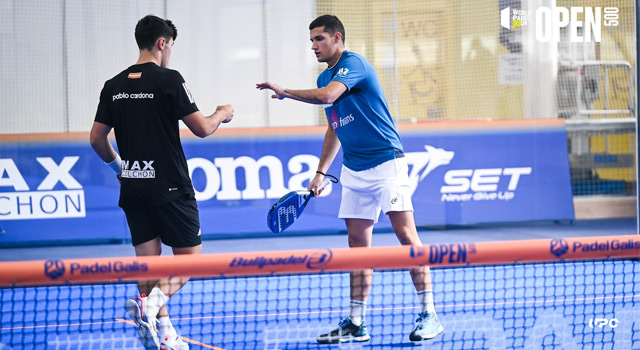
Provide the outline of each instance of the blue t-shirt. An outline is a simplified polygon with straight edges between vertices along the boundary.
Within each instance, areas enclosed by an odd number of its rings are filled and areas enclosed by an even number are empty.
[[[389,160],[404,156],[402,144],[388,107],[383,91],[376,72],[372,65],[361,55],[345,50],[337,64],[331,69],[327,69],[321,73],[317,80],[318,88],[326,87],[331,81],[339,81],[347,87],[347,91],[330,106],[326,107],[325,111],[330,124],[335,131],[341,143],[343,152],[343,164],[348,168],[355,171],[360,171],[372,168]]]

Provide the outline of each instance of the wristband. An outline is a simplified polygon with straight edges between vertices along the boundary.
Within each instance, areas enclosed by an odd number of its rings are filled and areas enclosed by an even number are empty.
[[[121,173],[121,159],[119,155],[119,154],[116,153],[116,157],[115,158],[112,162],[108,163],[104,163],[106,164],[118,175],[122,174]]]

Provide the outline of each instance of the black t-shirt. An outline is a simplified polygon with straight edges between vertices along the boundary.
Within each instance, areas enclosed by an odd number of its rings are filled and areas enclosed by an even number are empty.
[[[153,62],[137,65],[133,65],[106,82],[101,93],[95,121],[114,127],[117,145],[122,159],[121,187],[119,205],[123,207],[142,206],[157,206],[168,202],[182,195],[194,192],[179,134],[179,120],[184,117],[198,110],[181,74],[174,70],[160,67]]]

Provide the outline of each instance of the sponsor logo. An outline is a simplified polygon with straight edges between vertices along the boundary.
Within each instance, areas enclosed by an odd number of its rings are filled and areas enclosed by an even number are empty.
[[[601,251],[600,252],[612,251],[635,250],[640,250],[640,241],[635,241],[631,239],[626,241],[622,241],[615,239],[613,240],[597,241],[590,243],[586,243],[578,241],[573,242],[572,249],[573,253],[578,251],[583,252]]]
[[[619,9],[616,7],[574,7],[567,8],[561,7],[540,7],[536,9],[533,17],[530,11],[507,7],[500,11],[500,23],[502,27],[512,30],[516,30],[531,23],[535,23],[535,33],[536,39],[540,42],[560,42],[561,29],[567,28],[568,37],[568,41],[575,43],[589,42],[593,41],[597,42],[601,42],[602,27],[614,27],[619,25]]]
[[[444,176],[445,185],[440,188],[442,202],[494,201],[499,200],[508,201],[514,199],[520,179],[526,175],[530,175],[533,171],[531,167],[517,167],[511,168],[463,169],[456,169],[447,171]],[[428,145],[424,145],[426,152],[411,152],[405,153],[408,164],[412,166],[409,173],[410,188],[412,195],[421,181],[435,169],[441,166],[450,164],[455,155],[454,151],[449,151]]]
[[[312,270],[316,270],[323,269],[331,260],[333,255],[331,250],[325,250],[312,253],[312,254],[299,255],[293,254],[286,257],[269,257],[259,256],[247,259],[242,257],[234,257],[229,266],[230,268],[253,267],[257,267],[261,269],[271,267],[293,265],[297,265]]]
[[[131,79],[136,79],[141,78],[142,72],[137,72],[135,73],[131,72],[133,73],[129,73],[128,78]]]
[[[122,160],[121,167],[121,177],[125,178],[144,179],[155,178],[156,173],[153,167],[154,160],[146,160],[138,161]]]
[[[591,242],[588,243],[580,241],[575,241],[570,245],[566,239],[552,239],[550,243],[550,252],[558,257],[562,257],[571,250],[571,252],[600,252],[617,251],[636,250],[640,250],[640,241],[636,241],[632,239],[625,241],[621,241],[617,239]]]
[[[69,275],[103,274],[129,272],[146,272],[149,268],[147,263],[140,263],[136,261],[129,263],[125,263],[121,261],[114,261],[102,264],[98,263],[88,264],[72,263],[69,267]]]
[[[355,120],[355,119],[352,114],[350,114],[347,116],[339,119],[340,127],[342,127],[350,123]]]
[[[130,94],[123,92],[117,94],[112,96],[112,101],[114,101],[124,99],[153,99],[155,94],[151,93],[142,93],[144,92]]]
[[[323,269],[332,259],[333,254],[331,250],[327,250],[322,252],[316,252],[311,255],[306,265],[308,269],[316,270]]]
[[[355,119],[352,114],[350,114],[344,117],[338,117],[336,113],[335,114],[335,110],[331,109],[330,115],[329,122],[333,129],[336,130],[354,121]]]
[[[191,104],[195,103],[195,101],[191,93],[186,84],[187,83],[182,83],[182,85],[186,93],[189,100]]]
[[[343,67],[338,70],[336,74],[337,77],[346,77],[349,71],[349,69],[345,67]]]
[[[299,154],[289,159],[285,164],[277,157],[269,155],[256,159],[244,156],[236,158],[228,157],[215,158],[211,160],[203,158],[192,158],[187,161],[191,179],[198,178],[194,183],[197,201],[205,201],[214,198],[221,201],[230,200],[249,200],[271,198],[280,198],[292,189],[306,188],[307,182],[315,176],[315,171],[320,160],[317,156],[308,154]],[[328,196],[332,191],[333,185],[329,184],[319,196],[323,197]],[[288,170],[292,175],[285,184],[284,169]],[[263,179],[264,175],[268,177],[268,182]],[[244,186],[239,186],[240,182]]]
[[[276,215],[278,227],[282,229],[283,224],[287,224],[295,222],[295,221],[299,215],[298,210],[302,203],[290,204],[292,205],[285,206],[281,206],[277,211]],[[298,196],[299,199],[302,200],[302,198]]]
[[[456,263],[468,263],[467,256],[477,253],[476,247],[474,243],[458,243],[456,244],[440,244],[416,247],[412,246],[410,249],[410,254],[411,258],[420,258],[428,254],[429,258],[429,264]]]
[[[445,244],[429,245],[429,264],[442,264],[443,262],[452,263],[467,263],[467,258],[468,248],[466,244],[461,243],[459,244]]]
[[[149,270],[148,264],[135,261],[131,263],[127,263],[120,261],[113,261],[106,263],[92,263],[88,264],[74,263],[69,264],[68,275],[70,277],[77,275],[90,275],[130,272],[145,272]],[[59,278],[64,275],[67,271],[64,261],[60,260],[49,260],[45,262],[45,275],[54,280]]]
[[[71,174],[72,167],[79,161],[79,156],[66,156],[58,163],[50,157],[37,157],[36,161],[47,173],[33,192],[18,167],[12,159],[0,159],[0,188],[5,187],[13,188],[13,192],[0,192],[0,220],[42,219],[59,218],[85,217],[86,212],[83,187]],[[37,177],[38,172],[31,165],[27,164],[29,171],[27,179],[41,179]]]
[[[45,263],[44,269],[45,271],[45,275],[53,280],[57,279],[65,274],[65,265],[63,261],[59,260],[47,260]]]
[[[522,26],[526,26],[531,19],[531,15],[529,11],[517,9],[508,7],[500,11],[500,19],[501,26],[507,29],[514,29]]]
[[[616,328],[619,324],[619,320],[615,318],[610,319],[604,318],[590,318],[589,322],[588,324],[590,328],[596,328],[594,327],[601,328],[607,326],[610,328]]]
[[[411,167],[409,174],[409,177],[411,185],[411,194],[413,194],[422,180],[435,169],[441,166],[449,164],[454,157],[455,153],[451,151],[447,151],[443,149],[434,147],[429,145],[424,146],[426,152],[409,152],[405,153],[405,158],[407,162]]]
[[[568,242],[564,239],[552,239],[550,243],[550,252],[556,256],[561,257],[568,252],[569,248]]]
[[[391,199],[391,204],[393,205],[397,203],[398,199],[398,197],[395,197]]]
[[[274,198],[280,198],[292,189],[305,188],[306,182],[313,178],[319,161],[318,156],[307,154],[299,154],[289,159],[285,164],[277,157],[269,155],[256,159],[244,156],[236,158],[227,157],[215,158],[211,160],[203,158],[192,158],[187,160],[190,178],[199,178],[194,182],[197,201],[205,201],[215,198],[219,200],[244,200]],[[508,201],[514,199],[521,179],[533,172],[532,167],[513,167],[515,168],[456,169],[448,170],[444,176],[444,184],[440,189],[442,202],[488,201],[497,200]],[[439,167],[450,164],[456,153],[452,151],[425,145],[425,152],[406,152],[405,156],[409,169],[410,192],[412,196],[422,180]],[[285,183],[284,176],[284,168],[292,173],[291,178]],[[332,185],[330,185],[319,195],[323,197],[331,193]],[[266,173],[268,181],[263,179]],[[237,186],[241,182],[245,187]]]
[[[520,167],[518,168],[499,168],[477,169],[467,169],[451,170],[446,173],[444,180],[446,185],[441,187],[441,201],[444,202],[500,200],[508,201],[513,199],[521,177],[532,173],[532,167]],[[508,184],[506,190],[499,191],[498,185],[508,179]]]

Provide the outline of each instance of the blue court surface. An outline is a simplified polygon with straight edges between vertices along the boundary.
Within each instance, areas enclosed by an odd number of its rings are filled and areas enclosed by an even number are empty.
[[[615,260],[441,268],[432,270],[433,286],[436,309],[445,331],[432,340],[416,343],[408,341],[418,310],[418,301],[408,272],[393,270],[376,271],[367,307],[366,319],[371,340],[365,343],[330,345],[319,345],[314,341],[317,335],[335,328],[342,317],[346,317],[349,297],[348,273],[221,278],[192,280],[169,301],[173,324],[193,349],[622,349],[640,349],[640,260]],[[0,289],[1,316],[0,349],[143,349],[136,337],[136,331],[124,309],[124,301],[138,293],[135,284],[117,284]],[[545,223],[457,228],[444,230],[426,229],[419,232],[424,244],[636,234],[635,218],[567,223]],[[279,237],[208,241],[204,242],[205,253],[346,247],[346,235],[340,234],[308,237]],[[4,249],[0,250],[2,260],[33,260],[96,257],[132,256],[133,249],[127,245]],[[374,246],[397,245],[393,234],[381,232],[374,235]]]

